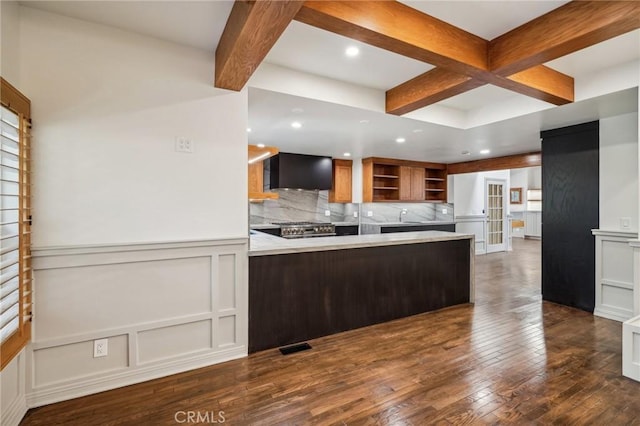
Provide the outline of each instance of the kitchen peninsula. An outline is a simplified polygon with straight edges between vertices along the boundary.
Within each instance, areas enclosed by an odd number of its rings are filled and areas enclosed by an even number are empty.
[[[348,330],[459,304],[474,302],[474,235],[449,232],[430,231],[293,239],[286,239],[252,230],[250,238],[249,263],[249,352],[278,347]]]

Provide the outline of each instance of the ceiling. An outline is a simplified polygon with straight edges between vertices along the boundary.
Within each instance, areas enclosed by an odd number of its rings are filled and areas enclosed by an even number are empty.
[[[478,158],[478,149],[491,149],[490,157],[539,150],[539,129],[594,119],[615,110],[623,112],[637,111],[638,98],[626,91],[561,107],[549,106],[548,110],[466,130],[436,125],[431,123],[368,111],[251,88],[249,94],[250,143],[265,143],[278,146],[284,151],[322,154],[338,156],[348,150],[355,156],[387,156],[449,162]],[[288,27],[264,61],[284,67],[383,91],[431,69],[432,65],[408,58],[294,21]],[[36,1],[22,0],[22,5],[119,28],[214,53],[232,7],[233,2],[214,0],[190,1]],[[475,1],[402,1],[408,5],[486,39],[492,39],[530,20],[562,5],[567,1]],[[640,29],[547,63],[550,67],[577,78],[602,71],[610,67],[640,59]],[[489,84],[435,104],[469,115],[487,106],[530,101],[527,97]],[[304,109],[297,118],[304,126],[300,129],[291,129],[293,108]],[[344,55],[345,48],[353,45],[360,47],[360,54],[352,59]],[[400,136],[407,138],[403,145],[393,142]],[[461,157],[462,150],[470,150],[472,155]]]

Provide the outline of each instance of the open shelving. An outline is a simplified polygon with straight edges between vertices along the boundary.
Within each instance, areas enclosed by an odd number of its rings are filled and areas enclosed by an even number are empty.
[[[396,202],[400,201],[421,202],[446,202],[447,196],[447,172],[445,164],[421,162],[395,159],[370,157],[363,159],[363,202]]]

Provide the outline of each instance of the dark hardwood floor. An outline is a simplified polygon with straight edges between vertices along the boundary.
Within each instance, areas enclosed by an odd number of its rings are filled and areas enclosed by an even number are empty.
[[[283,356],[276,350],[258,352],[246,358],[103,393],[30,410],[22,424],[143,425],[188,424],[188,411],[193,412],[192,420],[214,420],[232,425],[376,424],[389,425],[462,424],[570,424],[611,425],[640,424],[640,384],[621,376],[621,324],[579,310],[540,301],[540,241],[514,239],[514,252],[476,257],[476,304],[460,306],[368,327],[310,341],[313,350]]]

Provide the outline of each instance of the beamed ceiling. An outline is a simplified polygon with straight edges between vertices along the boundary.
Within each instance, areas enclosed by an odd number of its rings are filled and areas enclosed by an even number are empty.
[[[240,91],[293,19],[294,20],[435,66],[430,70],[386,91],[386,113],[402,115],[487,84],[493,85],[557,105],[574,102],[574,78],[541,64],[640,28],[640,1],[571,1],[490,41],[396,1],[254,1],[236,0],[216,51],[215,87]]]

